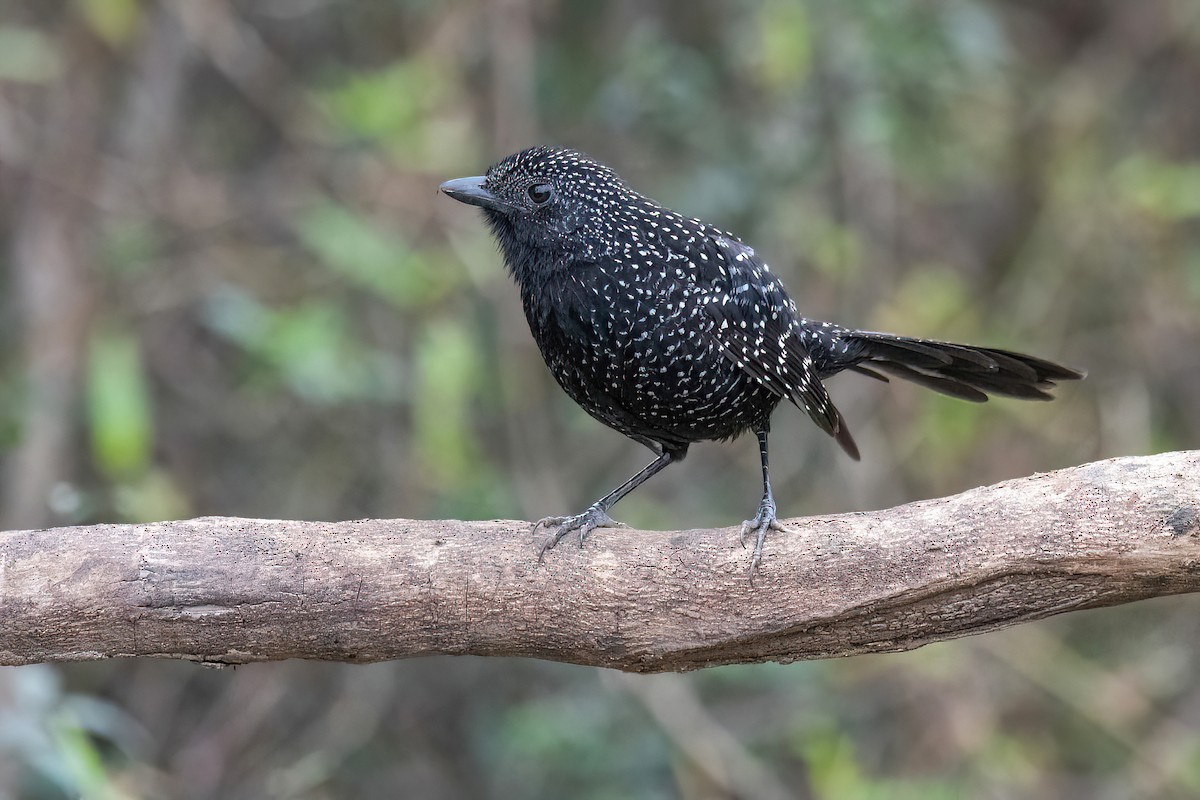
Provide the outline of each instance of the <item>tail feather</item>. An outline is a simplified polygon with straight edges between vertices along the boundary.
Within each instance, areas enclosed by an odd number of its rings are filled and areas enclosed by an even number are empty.
[[[943,394],[971,402],[986,402],[988,398],[986,393],[954,379],[924,373],[897,362],[887,361],[878,364],[879,368],[899,377]]]
[[[838,426],[833,434],[835,440],[850,457],[855,461],[859,461],[861,457],[859,449],[855,441],[850,432],[848,425],[841,413],[837,411]]]
[[[857,364],[849,367],[850,370],[867,376],[884,383],[890,383],[890,379],[886,376],[875,370]]]
[[[1006,350],[972,346],[871,332],[855,331],[845,337],[850,346],[846,352],[854,354],[854,363],[847,367],[869,375],[878,370],[957,398],[974,402],[984,402],[990,394],[1033,400],[1048,400],[1057,381],[1082,379],[1087,373],[1039,358]]]

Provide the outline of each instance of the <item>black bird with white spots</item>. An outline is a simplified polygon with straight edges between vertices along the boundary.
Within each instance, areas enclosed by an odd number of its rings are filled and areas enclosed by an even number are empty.
[[[617,525],[607,513],[617,501],[672,462],[683,460],[692,442],[727,439],[752,430],[759,439],[764,493],[755,517],[743,524],[743,534],[756,533],[750,574],[757,568],[767,531],[780,528],[768,473],[767,438],[771,414],[784,399],[798,406],[854,459],[860,455],[845,421],[828,394],[822,381],[846,369],[883,380],[894,375],[961,399],[982,402],[991,394],[1046,401],[1055,381],[1082,379],[1083,372],[1014,352],[855,330],[802,317],[783,285],[751,247],[709,224],[674,212],[632,190],[609,168],[573,150],[535,146],[501,160],[482,176],[445,182],[440,191],[459,201],[480,207],[519,289],[526,319],[546,364],[564,391],[593,417],[654,451],[656,458],[641,471],[580,514],[545,518],[535,525],[555,529],[540,555],[569,533]]]

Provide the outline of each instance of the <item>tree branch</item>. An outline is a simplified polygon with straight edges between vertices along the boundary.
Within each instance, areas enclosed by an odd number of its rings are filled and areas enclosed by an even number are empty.
[[[903,650],[1069,611],[1200,590],[1200,450],[1099,462],[881,511],[793,520],[794,533],[773,533],[753,587],[748,580],[749,551],[739,546],[736,529],[659,532],[601,529],[580,550],[567,539],[538,566],[536,543],[525,522],[370,520],[336,523],[211,518],[137,525],[107,525],[0,533],[0,665],[133,656],[175,657],[225,665],[296,657],[361,662],[440,653],[527,656],[636,671],[685,670],[709,665]]]

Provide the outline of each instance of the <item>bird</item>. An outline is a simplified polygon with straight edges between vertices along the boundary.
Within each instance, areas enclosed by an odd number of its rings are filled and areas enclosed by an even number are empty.
[[[772,413],[785,400],[799,408],[855,461],[861,456],[844,417],[831,400],[824,381],[845,370],[886,382],[894,376],[965,401],[984,402],[993,394],[1029,400],[1050,400],[1055,382],[1083,379],[1085,372],[1018,352],[857,329],[804,317],[782,282],[753,248],[719,227],[674,211],[635,191],[612,169],[574,149],[536,145],[503,158],[480,176],[448,180],[438,188],[450,198],[480,208],[519,294],[528,325],[547,367],[564,392],[591,416],[654,452],[655,460],[580,513],[539,519],[532,527],[550,532],[539,553],[539,562],[564,537],[577,530],[581,541],[596,528],[621,526],[608,515],[612,506],[669,465],[683,460],[692,444],[753,433],[758,438],[763,492],[756,514],[742,524],[741,539],[756,535],[749,571],[753,581],[769,531],[788,531],[780,522],[769,476],[768,437]]]

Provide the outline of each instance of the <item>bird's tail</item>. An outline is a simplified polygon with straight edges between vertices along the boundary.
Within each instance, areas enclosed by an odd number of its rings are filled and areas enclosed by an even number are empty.
[[[842,335],[847,354],[854,354],[854,361],[844,368],[887,382],[889,375],[905,379],[946,395],[973,402],[984,402],[992,394],[1031,400],[1052,400],[1050,392],[1058,381],[1083,379],[1085,372],[1035,357],[1010,351],[899,336],[884,333],[853,331]]]

